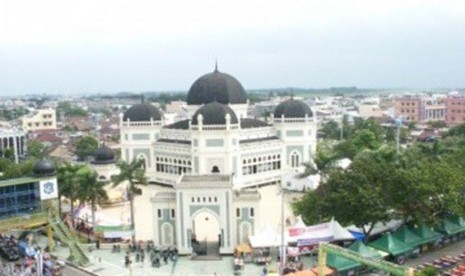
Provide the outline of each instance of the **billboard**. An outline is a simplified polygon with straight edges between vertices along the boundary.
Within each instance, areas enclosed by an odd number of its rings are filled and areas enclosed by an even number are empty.
[[[57,198],[58,196],[58,191],[57,182],[56,178],[54,179],[43,180],[39,182],[40,188],[40,196],[41,200],[45,200]]]

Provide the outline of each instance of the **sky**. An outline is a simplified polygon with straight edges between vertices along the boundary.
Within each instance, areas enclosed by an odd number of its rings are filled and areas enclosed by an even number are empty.
[[[355,86],[365,88],[465,88],[465,1],[461,0],[305,0],[301,1],[251,0],[197,0],[193,1],[159,0],[0,0],[0,96],[38,93],[75,94],[157,91],[186,91],[197,78],[214,70],[215,59],[220,71],[233,75],[248,89],[291,87],[320,88],[342,86]]]

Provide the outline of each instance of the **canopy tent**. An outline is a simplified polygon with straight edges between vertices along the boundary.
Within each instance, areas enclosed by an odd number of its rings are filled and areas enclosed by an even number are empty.
[[[107,226],[102,225],[97,225],[95,228],[95,232],[98,232],[103,233],[103,237],[106,238],[127,238],[131,236],[133,232],[130,225]]]
[[[461,216],[454,215],[454,216],[449,217],[449,220],[452,222],[465,228],[465,217],[461,217]]]
[[[246,244],[242,243],[244,244],[240,244],[235,247],[235,250],[239,253],[252,253],[253,251],[253,249],[249,246],[251,245]]]
[[[387,252],[394,256],[400,255],[402,254],[413,250],[413,248],[407,244],[399,240],[394,237],[389,233],[376,240],[373,242],[369,243],[369,246],[382,251]]]
[[[393,236],[394,237],[407,244],[410,246],[415,247],[419,246],[424,243],[423,242],[421,237],[414,233],[405,226],[401,226],[399,229],[392,234]]]
[[[296,221],[292,227],[295,228],[307,227],[303,221],[301,216],[299,216],[301,215],[297,216],[297,220]]]
[[[384,222],[379,222],[374,225],[370,235],[375,235],[388,231],[392,231],[396,229],[402,224],[402,220],[390,220],[392,221]],[[360,228],[354,225],[349,226],[345,228],[354,234],[355,231],[355,233],[363,235],[364,231]],[[370,227],[369,225],[366,225],[362,227],[367,231],[368,231]]]
[[[382,255],[378,253],[378,251],[366,246],[362,241],[358,240],[348,247],[349,250],[359,253],[361,255],[366,258],[370,258],[381,259],[382,257]]]
[[[331,241],[350,240],[354,240],[354,236],[346,229],[343,227],[336,221],[333,218],[330,222],[304,227],[293,227],[289,228],[286,234],[286,242],[297,242],[299,246],[303,246],[315,244],[322,241],[326,241],[331,242]]]
[[[281,245],[279,237],[276,232],[272,227],[271,225],[267,225],[259,234],[249,236],[249,240],[251,245],[253,248],[266,247],[272,247]]]
[[[435,230],[436,230],[447,235],[451,235],[456,234],[463,231],[464,229],[459,225],[448,219],[443,219],[437,226],[436,224]]]
[[[339,272],[341,272],[349,270],[354,269],[361,266],[359,263],[344,257],[329,253],[327,255],[327,265],[335,269]]]
[[[422,225],[417,227],[411,228],[412,232],[419,236],[422,240],[422,244],[433,242],[442,238],[444,236],[443,235],[433,230],[429,227],[425,225]]]
[[[338,241],[339,240],[353,240],[355,239],[351,232],[349,231],[345,228],[340,225],[336,220],[332,219],[330,222],[333,232],[334,240]]]

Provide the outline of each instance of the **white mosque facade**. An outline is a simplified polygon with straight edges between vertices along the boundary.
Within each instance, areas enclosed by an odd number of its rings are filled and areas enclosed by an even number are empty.
[[[234,77],[216,70],[199,78],[192,85],[187,96],[188,111],[191,118],[169,125],[165,123],[162,112],[149,103],[143,103],[132,106],[121,117],[120,125],[121,133],[121,149],[122,159],[128,162],[135,158],[145,160],[146,174],[151,184],[169,187],[151,197],[152,212],[147,212],[147,219],[153,219],[153,239],[156,245],[176,245],[181,254],[189,254],[205,241],[219,243],[219,254],[232,254],[235,245],[247,241],[249,235],[257,233],[260,223],[259,204],[277,205],[273,202],[260,202],[260,187],[279,183],[283,174],[310,160],[316,149],[316,119],[310,108],[303,102],[291,99],[279,104],[268,122],[247,117],[248,102],[246,93],[241,84]]]

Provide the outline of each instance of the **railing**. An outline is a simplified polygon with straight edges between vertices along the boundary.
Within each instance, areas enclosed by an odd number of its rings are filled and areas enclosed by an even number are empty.
[[[63,222],[58,215],[54,215],[50,214],[48,218],[50,224],[58,237],[63,243],[67,244],[70,250],[70,259],[75,262],[79,265],[83,266],[87,266],[91,264],[90,260],[78,242],[76,238],[71,234],[66,226]]]

